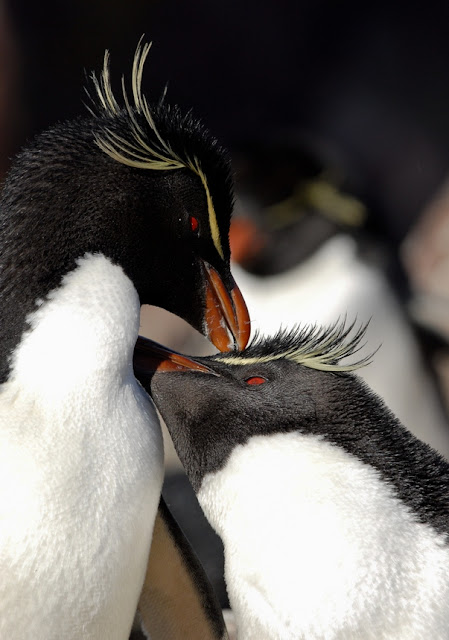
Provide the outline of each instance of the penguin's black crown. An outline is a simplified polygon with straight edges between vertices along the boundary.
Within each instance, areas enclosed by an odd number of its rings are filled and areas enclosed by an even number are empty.
[[[232,178],[229,160],[226,153],[198,120],[193,119],[191,112],[183,114],[178,107],[165,104],[163,99],[155,106],[150,106],[142,90],[143,69],[153,43],[143,43],[141,39],[136,49],[131,76],[132,100],[128,94],[123,76],[122,87],[124,106],[120,106],[113,92],[109,69],[109,52],[105,51],[103,69],[98,79],[93,72],[91,76],[94,88],[94,96],[87,91],[93,107],[88,107],[92,114],[105,119],[104,127],[94,135],[97,145],[109,156],[116,161],[132,168],[157,171],[188,169],[199,177],[206,194],[212,238],[219,254],[224,259],[224,248],[221,241],[221,235],[213,200],[218,199],[226,203],[229,210],[233,208]]]

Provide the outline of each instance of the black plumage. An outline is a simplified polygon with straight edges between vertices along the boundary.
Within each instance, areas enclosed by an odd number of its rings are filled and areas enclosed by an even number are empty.
[[[0,203],[0,250],[2,257],[0,268],[0,381],[7,380],[10,356],[26,327],[26,317],[45,296],[60,283],[62,275],[74,269],[78,258],[88,253],[101,253],[120,265],[136,286],[141,302],[163,307],[183,317],[203,332],[204,274],[195,257],[200,256],[218,272],[229,292],[235,287],[229,268],[230,257],[228,235],[233,202],[232,177],[229,159],[224,149],[191,114],[182,114],[178,108],[162,103],[151,110],[152,125],[136,105],[118,108],[116,113],[104,109],[97,96],[97,115],[58,124],[40,135],[16,157],[4,186]],[[105,153],[98,142],[112,135],[128,141],[137,122],[144,143],[151,149],[162,140],[187,165],[153,169],[150,163],[146,169],[129,166]],[[210,213],[205,190],[206,184],[212,200],[222,251],[220,256],[211,236]],[[198,218],[200,227],[196,236],[190,232],[189,215]],[[198,165],[201,175],[196,174],[187,164],[189,157]],[[141,62],[149,51],[138,52]]]

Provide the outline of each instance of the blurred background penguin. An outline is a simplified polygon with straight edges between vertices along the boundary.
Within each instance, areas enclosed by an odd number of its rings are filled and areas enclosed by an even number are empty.
[[[126,1],[83,0],[31,2],[27,0],[3,0],[0,6],[0,171],[4,176],[12,156],[27,139],[58,121],[78,115],[86,81],[84,70],[100,68],[105,48],[113,52],[117,87],[143,31],[154,44],[144,77],[146,95],[157,101],[168,83],[169,101],[191,109],[231,151],[237,180],[237,204],[231,234],[235,278],[246,300],[255,328],[268,332],[300,322],[330,323],[345,314],[362,322],[372,318],[367,335],[367,351],[382,345],[372,365],[362,371],[366,380],[411,431],[449,458],[449,363],[447,349],[449,330],[449,205],[447,178],[449,170],[449,6],[434,0],[419,8],[407,3],[322,2],[282,0],[212,3],[202,0],[186,3],[181,0]],[[224,607],[228,601],[221,577],[220,542],[203,527],[201,513],[175,459],[168,455],[165,497],[199,554]],[[173,347],[195,354],[205,353],[210,346],[181,322],[155,309],[144,309],[141,331],[160,318],[160,328],[150,336]]]

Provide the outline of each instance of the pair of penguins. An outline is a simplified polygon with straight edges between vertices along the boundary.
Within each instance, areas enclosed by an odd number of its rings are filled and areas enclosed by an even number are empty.
[[[231,172],[227,155],[196,120],[163,103],[150,108],[140,86],[149,46],[139,44],[133,64],[131,96],[124,88],[124,107],[119,105],[111,89],[107,55],[100,79],[93,78],[96,96],[91,116],[58,125],[41,135],[18,156],[3,187],[0,215],[0,341],[0,638],[7,640],[127,640],[138,608],[144,633],[155,640],[227,638],[222,616],[199,565],[160,498],[163,473],[163,443],[155,408],[143,388],[149,390],[171,433],[175,446],[205,513],[225,546],[225,576],[240,640],[449,639],[449,466],[438,454],[407,432],[377,397],[349,372],[365,361],[346,365],[344,358],[356,352],[364,333],[340,326],[283,333],[271,339],[255,339],[248,348],[249,318],[242,296],[231,275],[228,236],[232,204]],[[158,305],[184,318],[211,340],[221,353],[195,361],[138,337],[140,304]]]

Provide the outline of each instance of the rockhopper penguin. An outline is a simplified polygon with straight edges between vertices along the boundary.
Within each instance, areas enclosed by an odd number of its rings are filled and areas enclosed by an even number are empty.
[[[163,103],[151,109],[141,90],[142,71],[150,45],[139,45],[134,59],[131,95],[124,90],[124,107],[120,107],[111,90],[107,54],[101,78],[93,78],[96,97],[92,116],[60,124],[36,138],[16,159],[3,188],[0,205],[0,637],[10,640],[30,638],[50,640],[126,640],[130,631],[144,577],[163,475],[163,446],[159,423],[152,404],[133,375],[132,356],[138,334],[140,305],[148,302],[178,314],[210,338],[221,351],[245,346],[250,331],[247,310],[230,273],[228,234],[232,204],[230,166],[226,155],[198,121]]]
[[[170,355],[155,354],[154,369],[159,358],[160,369],[146,382],[173,438],[177,451],[208,519],[223,541],[225,549],[225,577],[231,605],[236,615],[239,637],[245,640],[443,640],[449,639],[449,465],[441,456],[406,430],[377,396],[350,371],[364,364],[366,358],[349,365],[344,358],[357,352],[364,333],[337,324],[328,329],[313,328],[278,334],[273,339],[256,339],[244,352],[197,359],[190,369]]]

